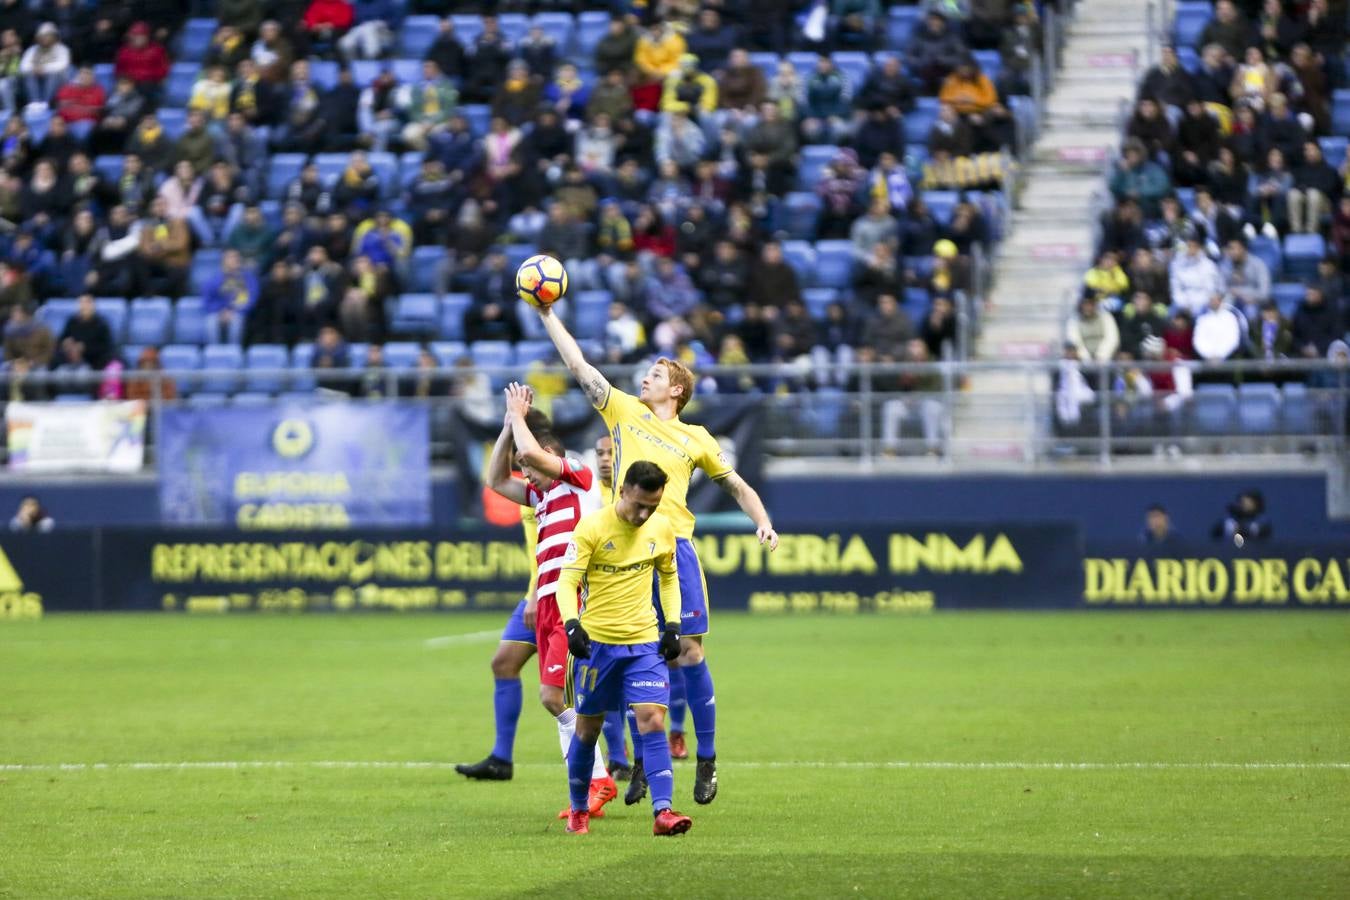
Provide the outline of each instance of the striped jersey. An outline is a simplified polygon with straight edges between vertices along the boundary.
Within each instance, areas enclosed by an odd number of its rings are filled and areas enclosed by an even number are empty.
[[[574,530],[582,516],[599,508],[600,504],[593,488],[595,477],[590,469],[574,457],[563,457],[561,477],[542,493],[527,481],[526,490],[527,500],[532,504],[538,524],[537,543],[535,551],[537,579],[535,596],[541,602],[555,597],[559,574],[564,564],[563,558]]]

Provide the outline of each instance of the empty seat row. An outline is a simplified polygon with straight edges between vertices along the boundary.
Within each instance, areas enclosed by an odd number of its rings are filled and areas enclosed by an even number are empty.
[[[1204,384],[1198,386],[1192,401],[1192,420],[1196,431],[1205,435],[1258,434],[1283,434],[1306,435],[1317,433],[1320,398],[1311,393],[1305,385],[1296,383],[1287,384],[1282,387],[1267,383],[1242,384],[1235,389],[1232,385]]]

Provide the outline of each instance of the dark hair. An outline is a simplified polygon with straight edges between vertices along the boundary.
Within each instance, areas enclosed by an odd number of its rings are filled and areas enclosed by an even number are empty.
[[[1161,503],[1152,503],[1147,508],[1147,512],[1151,513],[1156,512],[1164,514],[1168,514],[1166,509]]]
[[[552,431],[552,425],[548,415],[536,408],[531,407],[525,416],[525,424],[529,431],[539,439],[541,434]]]
[[[538,433],[533,433],[537,441],[542,448],[551,452],[560,457],[565,454],[565,448],[560,438],[554,433],[550,431],[543,431]]]
[[[667,482],[667,475],[657,464],[648,461],[640,460],[630,465],[625,475],[623,483],[623,487],[636,487],[645,491],[655,491],[664,488]]]

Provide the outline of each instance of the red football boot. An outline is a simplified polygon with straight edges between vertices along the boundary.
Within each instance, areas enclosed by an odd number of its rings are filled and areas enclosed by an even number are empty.
[[[573,834],[589,834],[589,813],[586,811],[569,811],[568,822],[565,832]]]
[[[668,808],[660,811],[655,818],[653,832],[654,836],[672,836],[685,833],[691,828],[692,819]]]
[[[672,731],[669,735],[669,743],[671,758],[677,760],[683,760],[688,758],[688,753],[684,733],[677,731]]]

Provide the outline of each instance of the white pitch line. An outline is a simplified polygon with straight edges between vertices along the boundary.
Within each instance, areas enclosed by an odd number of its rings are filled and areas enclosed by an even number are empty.
[[[430,649],[434,649],[463,644],[486,642],[490,639],[499,638],[501,634],[500,630],[493,630],[443,636],[424,640],[424,646]]]
[[[722,766],[733,769],[891,769],[979,771],[1002,770],[1101,771],[1156,770],[1231,770],[1254,771],[1290,770],[1350,770],[1350,762],[1059,762],[897,761],[875,762],[823,761],[728,761]],[[349,769],[448,770],[454,767],[455,763],[436,761],[186,761],[182,762],[22,763],[0,764],[0,772],[111,771],[235,770],[240,769]],[[516,768],[557,768],[555,763],[517,763]]]

